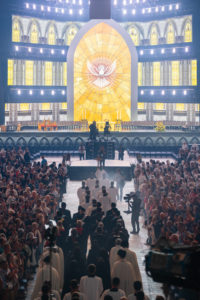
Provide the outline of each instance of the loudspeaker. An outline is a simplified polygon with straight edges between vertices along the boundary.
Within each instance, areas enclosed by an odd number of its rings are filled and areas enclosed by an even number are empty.
[[[90,7],[90,19],[111,19],[111,0],[91,0]]]

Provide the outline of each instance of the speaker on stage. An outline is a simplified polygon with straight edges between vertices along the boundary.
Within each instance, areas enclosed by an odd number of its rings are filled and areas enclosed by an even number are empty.
[[[90,19],[111,19],[111,0],[91,0],[90,7]]]

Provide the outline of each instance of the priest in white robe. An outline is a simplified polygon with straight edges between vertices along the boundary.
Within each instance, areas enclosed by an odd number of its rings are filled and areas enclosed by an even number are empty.
[[[131,264],[126,258],[126,251],[125,251],[121,249],[118,251],[118,255],[120,259],[114,263],[113,268],[111,274],[112,280],[114,277],[118,277],[120,280],[120,284],[119,288],[123,290],[126,294],[127,296],[132,293],[134,292],[133,283],[135,281],[133,268]]]
[[[44,263],[42,267],[39,267],[36,275],[36,279],[34,289],[31,298],[31,300],[33,300],[37,297],[41,290],[44,282],[46,281],[50,281],[51,280],[51,286],[52,290],[56,290],[56,291],[60,292],[60,278],[58,273],[54,267],[50,266],[50,256],[46,256],[48,257],[45,257],[43,263]],[[51,273],[51,278],[50,278],[50,273]],[[50,267],[51,268],[51,272],[50,271]]]
[[[92,264],[88,266],[88,275],[86,276],[82,276],[80,282],[80,292],[84,294],[85,294],[85,300],[100,300],[101,295],[103,291],[103,286],[102,279],[99,277],[95,275],[96,271],[96,266]]]

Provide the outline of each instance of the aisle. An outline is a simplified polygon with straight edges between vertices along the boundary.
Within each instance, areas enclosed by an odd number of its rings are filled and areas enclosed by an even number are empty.
[[[160,288],[160,284],[154,282],[146,275],[144,263],[144,255],[148,252],[148,248],[145,244],[147,237],[147,233],[146,229],[142,228],[143,222],[142,217],[140,217],[140,225],[141,230],[139,235],[130,235],[129,245],[130,243],[130,249],[136,252],[138,259],[139,266],[142,274],[144,290],[146,294],[150,297],[150,300],[154,300],[156,295],[161,294],[162,296],[162,292]],[[63,199],[67,204],[67,208],[70,209],[72,214],[77,212],[78,203],[77,190],[81,185],[81,181],[71,181],[73,182],[68,181],[67,188],[67,194],[65,194]],[[125,221],[126,227],[129,232],[132,231],[131,220],[131,216],[124,213],[125,210],[127,210],[127,206],[126,202],[118,202],[118,207],[120,210]],[[124,195],[133,191],[133,182],[127,182],[124,189]]]

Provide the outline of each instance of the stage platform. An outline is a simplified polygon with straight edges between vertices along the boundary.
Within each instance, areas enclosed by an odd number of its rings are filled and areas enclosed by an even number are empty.
[[[97,161],[95,160],[85,160],[79,161],[75,160],[77,161],[72,161],[70,166],[69,169],[69,174],[70,180],[84,180],[91,176],[91,174],[95,174],[95,173],[97,169]],[[130,161],[112,160],[106,160],[105,162],[105,166],[104,168],[108,175],[110,180],[114,179],[116,173],[119,168],[121,170],[120,171],[123,175],[125,179],[125,180],[130,181],[132,177],[132,169],[133,171],[132,165]]]

